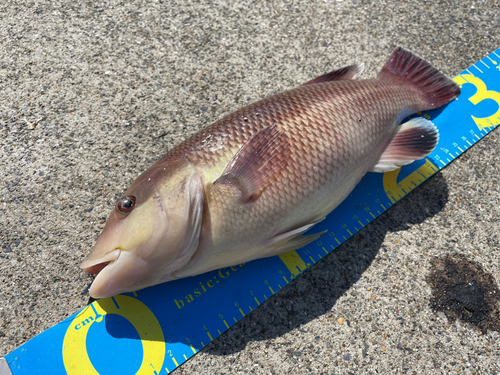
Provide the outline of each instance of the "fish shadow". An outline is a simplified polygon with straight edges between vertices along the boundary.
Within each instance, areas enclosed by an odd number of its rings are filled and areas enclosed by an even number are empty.
[[[251,313],[205,348],[208,353],[215,355],[224,355],[233,354],[244,349],[249,342],[264,341],[279,337],[294,329],[298,329],[305,324],[330,312],[340,298],[360,279],[362,274],[371,264],[380,251],[388,251],[382,245],[387,233],[401,231],[407,229],[409,224],[419,224],[442,211],[448,200],[449,193],[447,184],[441,173],[437,174],[406,196],[366,227],[318,262]]]

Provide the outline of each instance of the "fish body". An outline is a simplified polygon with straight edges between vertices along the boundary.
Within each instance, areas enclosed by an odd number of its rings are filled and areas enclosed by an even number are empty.
[[[197,133],[170,151],[136,180],[115,207],[92,253],[82,265],[83,270],[98,274],[90,290],[92,297],[104,297],[261,258],[275,255],[302,247],[320,237],[321,233],[302,236],[343,201],[368,171],[383,172],[392,170],[428,155],[438,143],[438,133],[433,124],[424,119],[415,119],[401,126],[400,121],[410,114],[444,105],[459,95],[459,87],[425,61],[401,48],[397,48],[376,79],[356,80],[361,68],[352,66],[329,73],[292,90],[275,95],[238,110]]]

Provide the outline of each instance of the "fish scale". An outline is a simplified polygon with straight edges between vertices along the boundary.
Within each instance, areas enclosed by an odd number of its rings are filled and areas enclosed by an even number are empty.
[[[212,181],[205,179],[206,208],[205,215],[210,215],[210,226],[203,228],[199,246],[188,265],[174,273],[174,277],[185,277],[233,264],[242,263],[280,251],[268,246],[273,237],[301,227],[324,217],[341,202],[380,156],[392,139],[397,130],[399,113],[415,112],[431,106],[414,87],[394,79],[384,78],[360,81],[344,80],[306,85],[272,97],[240,110],[208,128],[207,133],[232,133],[240,127],[240,117],[247,118],[256,110],[264,115],[254,122],[254,134],[276,124],[280,132],[286,136],[290,152],[289,160],[274,182],[268,185],[256,201],[249,204],[241,200],[244,194],[235,184],[229,186],[217,184],[218,178],[227,166],[226,158],[217,162],[219,173],[213,173],[213,165],[206,166],[211,170]],[[201,170],[206,167],[205,157],[196,145],[197,140],[195,136],[180,147],[188,151],[183,155]],[[251,141],[251,137],[244,140],[228,137],[227,148],[232,150]],[[234,147],[234,142],[242,142]]]
[[[328,233],[319,241],[289,253],[156,286],[139,291],[96,301],[59,324],[40,334],[7,355],[0,362],[0,369],[16,375],[45,374],[48,367],[53,374],[68,374],[95,373],[95,368],[103,369],[103,375],[117,373],[117,368],[126,368],[130,373],[145,372],[160,375],[168,374],[193,356],[211,341],[227,330],[279,290],[325,256],[403,197],[475,144],[500,124],[500,48],[453,78],[462,88],[462,95],[442,111],[431,111],[417,114],[431,119],[441,129],[438,147],[426,159],[385,174],[369,173],[343,203],[318,226],[318,230],[329,229]],[[192,294],[194,301],[187,302],[186,296]],[[114,337],[113,332],[121,332],[121,338]],[[87,349],[91,347],[99,348],[91,352]],[[133,327],[131,332],[124,323]]]
[[[300,237],[341,203],[368,171],[386,172],[421,159],[433,150],[438,140],[437,129],[428,121],[421,118],[399,127],[400,120],[408,114],[445,105],[460,94],[459,86],[421,58],[398,46],[375,79],[357,81],[361,68],[355,65],[343,68],[316,78],[295,89],[275,95],[237,111],[184,141],[137,178],[116,205],[92,251],[81,266],[82,270],[97,275],[88,293],[94,297],[108,297],[121,293],[137,290],[163,282],[203,273],[219,268],[275,255],[299,248],[320,237],[321,233]]]
[[[412,102],[403,90],[391,90],[391,96],[388,95],[387,89],[382,89],[380,95],[371,101],[363,100],[364,91],[360,93],[361,99],[356,103],[359,108],[349,104],[354,99],[344,87],[350,85],[351,81],[336,81],[329,83],[321,84],[317,87],[305,86],[263,100],[241,109],[217,122],[185,141],[168,153],[158,162],[163,163],[184,157],[188,157],[190,161],[197,165],[221,163],[217,158],[222,157],[224,166],[227,164],[225,156],[234,156],[232,150],[240,148],[253,134],[266,127],[276,123],[286,125],[291,124],[291,132],[299,138],[313,129],[303,128],[304,125],[315,124],[322,133],[316,136],[327,134],[331,136],[337,135],[332,126],[338,121],[350,121],[354,123],[360,114],[367,110],[365,116],[373,115],[373,109],[382,110],[382,113],[388,113],[390,117],[393,113],[386,108],[374,108],[375,102],[380,103],[386,101],[390,96],[395,101]],[[213,138],[220,137],[227,139],[224,145],[228,149],[208,154],[204,148],[204,141],[209,135]],[[378,85],[370,81],[363,81],[366,87],[375,91]],[[329,113],[332,121],[321,128],[318,124],[325,123],[325,118]],[[303,123],[297,123],[298,117],[302,119]],[[356,89],[360,88],[361,83],[357,82]],[[381,121],[388,121],[384,117]],[[248,117],[248,121],[242,120]],[[305,144],[304,150],[308,149]]]

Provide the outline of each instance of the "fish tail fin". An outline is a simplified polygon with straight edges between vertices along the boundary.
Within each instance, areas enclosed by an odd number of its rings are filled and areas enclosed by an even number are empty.
[[[456,83],[440,72],[428,62],[402,47],[397,47],[377,77],[381,80],[396,80],[411,85],[413,89],[420,93],[428,108],[421,109],[428,109],[437,108],[448,103],[460,95],[460,89]]]
[[[373,172],[387,172],[397,169],[401,166],[409,164],[416,160],[421,160],[433,152],[439,140],[439,135],[438,130],[432,122],[423,118],[414,118],[400,126],[395,136],[382,155],[378,163],[370,170]]]

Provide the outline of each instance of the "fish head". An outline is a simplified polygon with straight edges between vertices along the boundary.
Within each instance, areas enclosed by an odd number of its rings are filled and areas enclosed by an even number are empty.
[[[185,160],[167,168],[156,165],[152,167],[138,178],[118,201],[92,251],[80,267],[86,272],[97,275],[89,291],[90,295],[95,298],[103,298],[137,290],[166,281],[174,279],[173,273],[188,263],[197,248],[201,231],[203,203],[203,191],[200,174],[193,168],[192,164]]]

